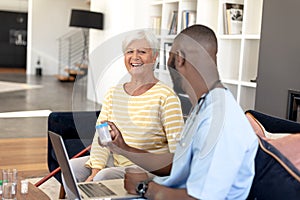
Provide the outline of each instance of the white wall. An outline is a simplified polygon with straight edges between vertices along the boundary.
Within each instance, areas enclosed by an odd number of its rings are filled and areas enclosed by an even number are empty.
[[[121,43],[124,37],[124,33],[133,30],[143,28],[147,28],[149,19],[149,0],[91,0],[91,11],[103,12],[104,16],[104,31],[94,30],[90,32],[90,65],[88,81],[88,99],[101,103],[103,96],[106,92],[108,88],[118,83],[128,79],[127,72],[123,61],[123,57],[121,49]]]
[[[27,74],[34,74],[37,60],[39,56],[41,60],[41,66],[43,70],[43,74],[47,74],[50,75],[58,73],[58,38],[63,35],[75,28],[69,27],[70,16],[72,8],[89,10],[89,4],[87,4],[85,0],[28,0],[28,31],[27,62]]]
[[[26,0],[0,0],[0,10],[4,11],[8,11],[23,12],[27,12],[28,8],[28,1]]]

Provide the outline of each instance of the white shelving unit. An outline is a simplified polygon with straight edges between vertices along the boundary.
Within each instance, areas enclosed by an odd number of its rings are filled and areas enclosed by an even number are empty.
[[[218,66],[223,83],[230,89],[235,96],[238,102],[244,110],[254,109],[255,99],[255,93],[256,83],[251,81],[256,79],[257,75],[260,37],[263,0],[219,0],[219,11],[217,36],[219,41]],[[224,3],[244,4],[243,14],[242,34],[232,35],[224,34],[224,28],[223,7]]]
[[[256,83],[250,81],[256,79],[257,73],[259,49],[261,20],[262,12],[263,0],[152,0],[150,12],[152,16],[159,16],[161,21],[160,22],[159,31],[157,31],[161,43],[160,66],[158,70],[160,75],[168,73],[164,65],[164,43],[172,43],[175,35],[168,35],[173,11],[177,11],[178,15],[177,34],[181,29],[183,20],[182,13],[185,10],[194,10],[197,12],[196,17],[196,23],[205,25],[213,29],[217,35],[219,44],[218,57],[218,66],[222,82],[228,87],[244,110],[250,109],[254,109],[255,93]],[[223,3],[229,3],[244,4],[243,17],[242,34],[232,35],[224,34]]]

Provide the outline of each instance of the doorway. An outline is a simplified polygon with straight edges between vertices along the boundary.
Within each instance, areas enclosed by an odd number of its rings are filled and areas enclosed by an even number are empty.
[[[26,72],[26,66],[27,44],[27,13],[23,12],[0,11],[0,28],[1,26],[0,33],[0,70],[9,71],[9,70],[14,71],[22,72],[22,71]]]

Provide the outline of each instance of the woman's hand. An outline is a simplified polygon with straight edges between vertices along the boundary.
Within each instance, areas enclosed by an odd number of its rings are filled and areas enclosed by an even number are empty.
[[[85,181],[85,182],[89,182],[93,181],[93,179],[100,170],[101,169],[94,169],[93,167],[91,174]]]
[[[124,154],[121,154],[129,150],[130,148],[126,143],[124,140],[120,131],[113,122],[107,121],[106,121],[109,125],[111,129],[110,131],[111,139],[112,137],[112,142],[109,142],[105,145],[102,144],[99,138],[98,137],[98,142],[100,146],[104,147],[108,147],[113,153],[116,153],[122,155]]]

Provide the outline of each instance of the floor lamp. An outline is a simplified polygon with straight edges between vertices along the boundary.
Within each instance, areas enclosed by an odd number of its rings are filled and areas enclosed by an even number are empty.
[[[84,48],[83,48],[81,64],[79,65],[87,64],[88,66],[88,60],[89,62],[88,55],[88,43],[87,39],[88,33],[87,29],[92,28],[102,30],[103,30],[104,23],[103,25],[104,18],[102,13],[88,11],[86,10],[78,10],[72,9],[71,14],[70,26],[82,28],[84,43]],[[35,184],[36,188],[42,184],[48,180],[53,176],[60,171],[60,167],[58,167],[58,168],[54,170],[49,174]],[[74,159],[83,155],[88,151],[90,150],[91,146],[91,144],[73,157]]]
[[[88,30],[91,28],[96,29],[103,30],[104,23],[104,17],[102,13],[85,10],[72,9],[71,11],[70,26],[73,27],[77,27],[82,29],[83,37],[83,45],[84,45],[82,53],[81,63],[79,64],[79,68],[87,70],[87,69],[89,62],[89,58],[88,60],[89,55],[88,46],[88,34],[89,34]]]
[[[104,26],[104,16],[102,13],[85,10],[72,9],[71,11],[70,24],[68,24],[72,27],[82,28],[83,40],[83,47],[81,59],[80,63],[78,64],[74,71],[75,73],[72,78],[75,80],[75,76],[76,77],[76,81],[79,89],[81,94],[85,94],[83,95],[79,95],[79,101],[85,100],[84,99],[84,98],[87,92],[87,78],[88,70],[90,74],[92,69],[93,68],[89,67],[89,47],[88,43],[89,43],[88,39],[89,29],[94,29],[103,30]],[[95,84],[93,78],[93,76],[90,76],[93,87],[95,88]]]

